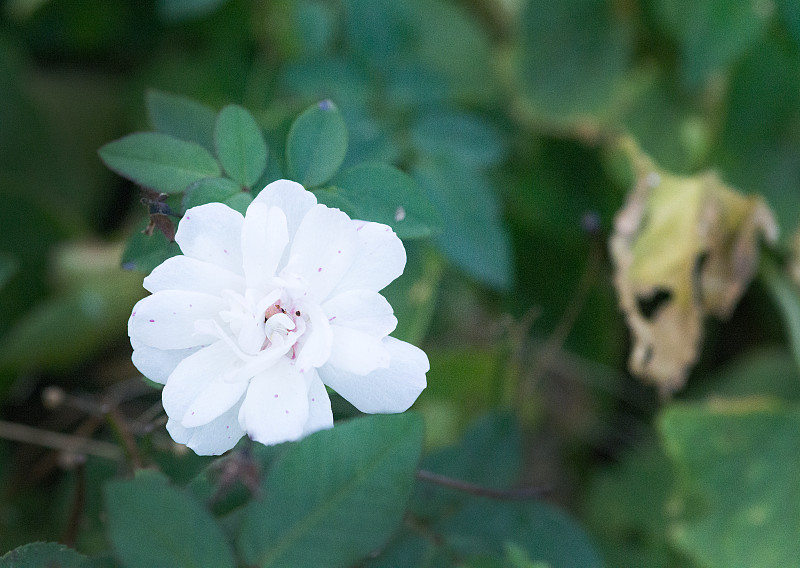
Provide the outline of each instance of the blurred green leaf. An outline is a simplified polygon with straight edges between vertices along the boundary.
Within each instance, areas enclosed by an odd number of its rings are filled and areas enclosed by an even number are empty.
[[[452,159],[464,164],[466,167],[477,168],[494,165],[503,159],[505,152],[505,143],[498,130],[491,124],[480,117],[463,113],[447,112],[436,112],[423,115],[411,128],[412,141],[418,151],[426,155],[436,158],[442,157]]]
[[[0,370],[22,372],[37,370],[64,370],[95,354],[125,335],[126,321],[135,302],[145,294],[141,286],[141,275],[119,270],[117,262],[119,251],[115,248],[99,249],[91,248],[85,262],[94,264],[91,271],[85,267],[73,281],[70,289],[58,293],[39,303],[25,314],[0,340]]]
[[[421,163],[413,169],[412,175],[426,193],[444,221],[443,231],[434,236],[436,244],[449,260],[472,277],[493,288],[504,290],[510,288],[513,277],[511,248],[508,234],[501,220],[499,203],[495,191],[478,172],[471,171],[451,162],[441,161]]]
[[[759,275],[767,287],[782,315],[789,340],[789,345],[798,369],[800,369],[800,296],[796,285],[790,278],[779,266],[775,260],[764,254],[761,261]]]
[[[326,182],[336,173],[343,161],[347,150],[347,128],[339,110],[331,101],[325,100],[306,109],[293,123],[287,136],[286,151],[287,168],[290,179],[299,182],[307,188],[316,187]]]
[[[422,422],[414,413],[380,415],[354,419],[329,430],[318,432],[290,447],[273,467],[262,488],[265,499],[252,501],[245,511],[238,543],[242,557],[248,564],[261,566],[326,567],[349,566],[383,543],[400,522],[411,491],[422,442]]]
[[[758,566],[763,568],[792,566],[800,556],[800,541],[795,538],[800,521],[800,487],[797,482],[797,464],[800,460],[800,413],[796,408],[783,406],[760,397],[740,399],[720,399],[704,404],[674,404],[666,408],[659,417],[659,426],[666,452],[679,471],[679,500],[674,507],[682,513],[671,531],[673,543],[704,566],[730,568]]]
[[[188,187],[184,194],[182,204],[184,210],[197,206],[214,202],[222,202],[242,192],[242,188],[235,182],[227,178],[204,178],[194,183]]]
[[[390,165],[367,163],[348,169],[336,177],[332,182],[333,187],[315,192],[319,200],[329,206],[341,208],[353,218],[382,223],[390,226],[400,238],[407,239],[427,237],[439,230],[441,223],[439,216],[413,178]]]
[[[428,243],[405,242],[407,261],[404,273],[381,292],[393,308],[398,320],[398,325],[391,335],[416,345],[422,342],[434,316],[438,290],[443,274],[441,257],[433,251]]]
[[[603,0],[564,0],[557,2],[546,0],[533,0],[526,3],[521,20],[521,47],[517,63],[518,80],[535,114],[557,119],[576,118],[584,114],[596,114],[608,105],[615,90],[624,76],[631,57],[631,29],[625,26],[611,4]]]
[[[227,0],[157,0],[157,7],[159,15],[166,21],[173,22],[181,22],[194,19],[201,18],[210,14],[229,1]]]
[[[149,120],[154,129],[162,133],[170,135],[180,139],[200,144],[209,151],[214,151],[214,127],[216,114],[212,108],[187,97],[151,89],[146,92],[146,104]]]
[[[652,4],[656,17],[665,30],[673,36],[680,46],[682,73],[689,86],[697,86],[712,73],[722,70],[748,49],[763,31],[770,19],[773,11],[770,4],[754,2],[750,0],[700,0],[689,3],[676,2],[672,0],[654,0]]]
[[[148,273],[168,258],[180,254],[180,249],[176,242],[169,242],[161,232],[156,230],[149,235],[143,232],[150,222],[147,218],[130,237],[122,254],[121,263],[122,268],[126,270],[134,270],[140,272]]]
[[[251,188],[260,177],[266,168],[268,151],[261,129],[249,111],[237,105],[228,105],[221,110],[217,118],[214,134],[217,155],[224,170],[232,179],[238,182],[244,187]]]
[[[4,253],[0,253],[0,292],[7,282],[16,274],[19,269],[18,263],[13,256]]]
[[[188,495],[169,485],[166,478],[156,472],[145,472],[130,481],[117,481],[108,484],[105,490],[109,528],[116,555],[128,568],[175,568],[184,567],[233,568],[235,564],[233,553],[220,528],[205,509]]]
[[[87,557],[61,544],[37,542],[25,545],[17,548],[0,557],[0,568],[88,568],[89,564]]]
[[[184,191],[190,184],[202,178],[219,176],[221,172],[218,162],[214,158],[205,148],[193,142],[184,141],[166,134],[149,132],[131,134],[103,146],[99,151],[100,157],[108,167],[120,175],[145,187],[164,193],[176,193]]]
[[[513,543],[523,549],[530,558],[554,568],[601,568],[603,563],[585,531],[573,520],[557,508],[538,501],[520,502],[506,502],[475,498],[457,513],[437,524],[436,530],[459,558],[468,557],[502,557],[506,543]]]
[[[344,0],[344,13],[345,35],[349,46],[360,58],[370,63],[377,68],[384,68],[406,55],[410,49],[413,30],[412,21],[415,6],[411,3],[388,0]]]
[[[656,444],[643,444],[630,451],[616,463],[600,471],[594,478],[590,486],[585,515],[588,529],[596,539],[608,566],[616,568],[668,568],[691,567],[690,563],[669,546],[668,539],[670,523],[669,510],[675,476],[668,458]]]

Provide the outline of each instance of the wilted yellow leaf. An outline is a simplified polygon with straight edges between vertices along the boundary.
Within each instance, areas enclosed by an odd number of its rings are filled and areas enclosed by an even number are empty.
[[[771,243],[777,239],[778,228],[771,212],[761,197],[743,195],[722,183],[714,172],[705,172],[692,177],[675,176],[656,167],[631,139],[623,139],[622,148],[633,165],[636,181],[624,207],[616,216],[610,249],[615,266],[615,285],[634,341],[628,368],[637,376],[656,385],[664,395],[683,387],[690,367],[696,362],[703,333],[703,319],[707,313],[720,318],[728,317],[752,278],[758,265],[759,243],[762,237]]]

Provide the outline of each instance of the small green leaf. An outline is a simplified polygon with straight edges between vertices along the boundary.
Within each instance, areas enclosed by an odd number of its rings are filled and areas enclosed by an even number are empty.
[[[267,146],[260,128],[253,116],[244,108],[237,105],[228,105],[221,110],[216,121],[214,136],[216,151],[223,168],[229,177],[250,189],[263,173],[267,165]]]
[[[399,237],[411,239],[430,236],[441,228],[441,221],[436,211],[412,177],[389,165],[369,163],[356,166],[347,170],[337,177],[332,188],[316,192],[319,200],[329,206],[341,208],[354,218],[383,223],[392,227]]]
[[[252,202],[253,198],[250,193],[244,192],[240,192],[222,201],[224,204],[241,213],[244,215],[247,209]]]
[[[242,192],[241,187],[233,181],[227,178],[204,178],[189,186],[184,194],[182,203],[184,210],[201,205],[214,202],[223,202],[237,194]]]
[[[146,472],[131,481],[118,481],[110,483],[105,490],[110,535],[117,557],[129,568],[179,568],[184,567],[233,568],[235,564],[232,551],[221,529],[203,506],[188,495],[169,485],[166,478],[154,472]]]
[[[0,558],[0,568],[88,568],[89,562],[87,557],[61,544],[37,542],[24,545],[10,551]]]
[[[329,430],[321,431],[290,447],[273,467],[262,489],[265,501],[252,501],[244,512],[238,544],[241,555],[247,564],[263,567],[325,567],[351,566],[385,541],[400,522],[414,481],[414,474],[422,445],[422,421],[414,413],[379,415],[355,419]]]
[[[703,566],[715,568],[775,567],[795,566],[800,555],[800,540],[796,537],[800,523],[800,488],[796,466],[800,461],[800,411],[795,407],[787,407],[763,397],[749,397],[740,399],[719,399],[706,404],[675,404],[666,408],[659,418],[660,431],[666,451],[680,474],[679,494],[672,500],[671,509],[682,514],[671,530],[672,543]]]
[[[149,120],[154,129],[162,133],[184,140],[198,143],[210,151],[214,151],[214,125],[216,114],[212,108],[189,98],[156,90],[149,90],[146,95],[146,105]]]
[[[343,118],[337,107],[328,99],[306,109],[293,123],[288,134],[286,149],[287,169],[290,178],[302,184],[307,188],[316,187],[331,179],[343,162],[347,149],[347,128]]]
[[[212,155],[199,144],[182,140],[166,134],[150,132],[142,132],[129,135],[100,147],[99,155],[107,166],[120,175],[143,186],[165,193],[176,193],[184,191],[190,184],[202,178],[219,176],[221,172],[219,165]]]

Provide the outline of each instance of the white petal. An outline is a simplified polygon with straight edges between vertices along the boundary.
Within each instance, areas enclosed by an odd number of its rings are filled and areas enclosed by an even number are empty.
[[[326,301],[322,306],[331,324],[353,328],[379,338],[383,338],[394,330],[397,324],[392,307],[385,298],[375,291],[363,289],[346,291]]]
[[[269,207],[277,207],[283,211],[286,216],[289,239],[292,239],[303,218],[310,209],[318,203],[314,194],[304,189],[302,185],[293,181],[285,180],[277,180],[267,185],[256,197],[251,204],[263,204]]]
[[[306,374],[311,376],[306,377],[308,383],[311,380],[308,388],[309,414],[308,419],[304,427],[303,436],[310,434],[317,431],[333,427],[333,417],[329,395],[316,370],[312,370]]]
[[[327,297],[351,266],[358,253],[360,245],[355,227],[347,215],[336,209],[330,209],[323,205],[317,205],[310,210],[303,219],[293,240],[286,271],[300,276],[308,283],[308,296],[317,301],[322,301]]]
[[[219,375],[205,386],[205,387],[191,403],[185,412],[181,424],[186,427],[197,427],[208,423],[226,412],[240,401],[247,388],[248,383],[244,381],[232,382],[226,381],[227,375]]]
[[[262,203],[254,202],[248,207],[244,222],[241,238],[244,271],[248,288],[254,288],[266,291],[266,285],[275,274],[289,240],[286,216],[278,207],[269,207]]]
[[[223,267],[238,274],[242,274],[241,239],[243,217],[240,213],[221,203],[210,203],[188,209],[180,222],[175,237],[176,241],[185,255]]]
[[[388,336],[383,342],[392,357],[389,368],[377,370],[367,375],[362,376],[346,373],[329,364],[317,370],[323,382],[335,390],[362,412],[373,413],[390,413],[406,411],[426,386],[425,374],[429,369],[428,359],[423,351],[410,344]]]
[[[185,358],[200,349],[200,346],[186,349],[177,349],[163,350],[148,346],[131,337],[131,343],[133,348],[132,361],[134,365],[144,376],[153,381],[161,384],[165,384],[169,376],[180,362]]]
[[[168,259],[154,269],[144,280],[143,287],[152,293],[164,290],[179,290],[200,292],[218,296],[221,291],[226,289],[237,290],[244,290],[244,279],[238,274],[214,264],[183,255],[178,255]]]
[[[330,357],[327,363],[344,372],[361,375],[365,375],[379,368],[386,368],[390,365],[391,355],[380,338],[377,338],[355,329],[331,324],[333,335],[333,343]]]
[[[134,307],[128,323],[128,333],[130,337],[152,347],[163,349],[183,349],[211,343],[217,338],[203,333],[196,333],[195,321],[219,318],[219,312],[227,307],[221,298],[207,294],[174,290],[162,290],[140,300]]]
[[[162,400],[165,411],[173,419],[181,421],[190,405],[209,385],[223,377],[229,376],[235,371],[240,360],[223,341],[218,341],[189,356],[179,363],[168,379],[162,393]]]
[[[301,311],[305,312],[309,320],[307,330],[299,340],[296,347],[297,357],[295,363],[300,374],[322,365],[329,359],[332,348],[333,334],[327,316],[318,305],[309,303],[301,306]]]
[[[367,289],[378,291],[385,287],[403,273],[406,262],[406,253],[402,242],[389,226],[379,223],[354,220],[353,223],[356,228],[360,244],[359,252],[350,268],[345,274],[332,294],[336,294],[351,289]]]
[[[304,378],[288,360],[284,359],[271,368],[254,377],[250,383],[239,413],[239,423],[253,440],[269,445],[297,439],[301,437],[309,415],[308,389]]]
[[[185,444],[199,455],[219,455],[234,447],[238,441],[245,434],[238,422],[239,405],[238,404],[219,417],[205,425],[193,428],[187,428],[181,425],[177,419],[169,419],[166,427],[171,436],[176,442]]]

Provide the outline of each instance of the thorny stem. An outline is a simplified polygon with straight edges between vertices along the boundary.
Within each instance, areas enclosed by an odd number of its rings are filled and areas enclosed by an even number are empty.
[[[416,476],[420,480],[432,483],[474,495],[499,500],[525,500],[537,498],[547,493],[551,490],[549,487],[543,487],[529,486],[506,490],[500,490],[491,488],[452,478],[425,470],[418,470]]]

